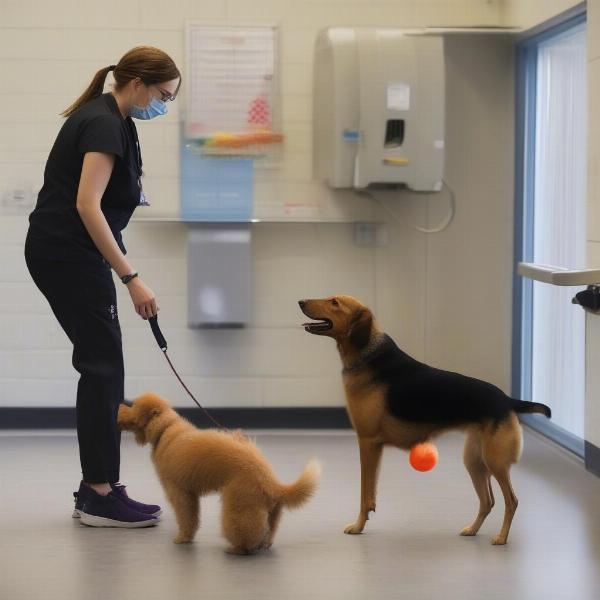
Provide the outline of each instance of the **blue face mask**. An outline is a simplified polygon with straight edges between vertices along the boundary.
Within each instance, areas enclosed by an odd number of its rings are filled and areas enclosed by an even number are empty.
[[[153,96],[152,100],[148,106],[144,107],[133,106],[130,112],[130,116],[137,119],[147,120],[159,116],[167,114],[167,107],[165,102]]]

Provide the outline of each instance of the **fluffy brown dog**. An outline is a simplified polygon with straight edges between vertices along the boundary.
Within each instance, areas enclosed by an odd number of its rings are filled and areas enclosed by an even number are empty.
[[[192,541],[199,526],[200,496],[220,491],[223,505],[222,514],[223,533],[232,546],[227,551],[233,554],[249,554],[272,545],[283,507],[294,508],[301,506],[313,495],[320,472],[319,463],[315,460],[309,462],[297,481],[290,485],[280,483],[255,444],[239,432],[228,432],[212,430],[202,431],[176,413],[164,399],[153,393],[146,393],[135,400],[131,406],[121,404],[117,421],[121,429],[134,432],[139,445],[151,444],[153,462],[168,499],[174,509],[179,528],[175,543],[186,543]]]
[[[361,502],[357,520],[346,527],[345,533],[357,534],[363,531],[370,512],[375,510],[378,470],[384,446],[393,446],[407,450],[448,430],[461,429],[467,433],[464,455],[464,463],[471,477],[480,502],[479,511],[473,523],[461,531],[461,535],[475,536],[494,505],[490,477],[496,478],[504,497],[505,511],[502,529],[491,541],[500,546],[506,543],[517,504],[509,473],[512,464],[518,461],[521,451],[521,429],[517,413],[541,413],[551,417],[550,409],[546,405],[511,398],[491,384],[471,377],[434,368],[415,360],[398,348],[392,339],[379,329],[370,310],[356,299],[342,295],[322,299],[300,300],[299,305],[306,316],[317,321],[303,325],[308,333],[335,338],[342,362],[348,414],[358,437],[361,465]]]

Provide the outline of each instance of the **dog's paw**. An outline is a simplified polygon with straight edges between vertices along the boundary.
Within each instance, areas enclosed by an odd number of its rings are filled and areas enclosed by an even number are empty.
[[[477,530],[476,530],[471,526],[469,526],[464,528],[460,531],[460,535],[463,536],[474,536],[477,534]]]
[[[503,536],[499,535],[497,535],[491,540],[491,544],[494,545],[505,545],[507,542],[507,538]]]
[[[172,541],[176,544],[183,544],[192,543],[192,539],[186,536],[178,535]]]
[[[357,523],[354,523],[347,525],[344,530],[344,533],[347,534],[353,535],[362,533],[364,528],[364,524]]]

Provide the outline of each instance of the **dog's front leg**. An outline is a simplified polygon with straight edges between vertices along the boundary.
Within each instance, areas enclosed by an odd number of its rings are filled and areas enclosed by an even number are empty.
[[[361,469],[361,497],[360,512],[356,522],[348,525],[344,531],[347,534],[358,534],[362,532],[369,517],[369,512],[375,511],[376,505],[376,488],[380,462],[383,448],[383,444],[373,440],[359,438],[359,442]]]
[[[174,510],[179,529],[178,535],[173,540],[175,544],[188,543],[192,542],[199,526],[200,516],[200,504],[198,495],[182,490],[175,486],[169,485],[165,485],[165,492]]]

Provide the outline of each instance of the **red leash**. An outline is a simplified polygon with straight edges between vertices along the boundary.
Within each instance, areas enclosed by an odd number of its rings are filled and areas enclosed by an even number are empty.
[[[223,429],[227,429],[212,417],[208,411],[199,403],[180,377],[167,354],[167,343],[158,325],[158,319],[156,315],[148,319],[154,336],[169,365],[184,389],[196,404],[212,422],[214,424],[219,428]]]

